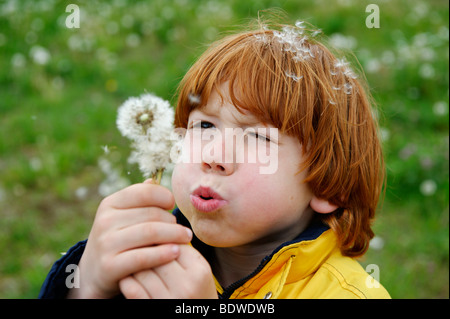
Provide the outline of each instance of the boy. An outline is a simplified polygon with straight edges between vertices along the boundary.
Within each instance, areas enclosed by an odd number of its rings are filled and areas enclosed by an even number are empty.
[[[131,186],[108,197],[100,205],[87,242],[80,242],[54,265],[41,291],[41,297],[108,298],[122,294],[128,298],[388,298],[386,290],[373,281],[353,258],[364,254],[373,235],[370,224],[373,219],[383,182],[383,159],[375,122],[365,88],[345,60],[336,58],[325,46],[315,40],[301,22],[294,27],[285,26],[277,30],[262,29],[229,36],[213,45],[190,69],[180,84],[175,119],[176,127],[187,129],[183,150],[190,160],[177,163],[172,176],[173,195],[166,189],[149,181]],[[227,129],[243,132],[244,158],[236,156],[241,149],[227,147],[224,137]],[[261,174],[261,168],[265,165],[256,152],[276,150],[277,170],[269,174]],[[79,288],[70,290],[65,287],[65,266],[78,263]],[[201,161],[193,161],[191,155],[202,153]],[[216,137],[206,144],[203,137],[208,134]],[[178,207],[171,216],[165,211],[173,208],[175,201]]]

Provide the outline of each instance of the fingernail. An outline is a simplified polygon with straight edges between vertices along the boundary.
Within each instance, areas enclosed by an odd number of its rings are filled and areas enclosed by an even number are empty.
[[[191,229],[187,228],[186,227],[186,231],[190,239],[191,240],[193,236],[193,233]]]
[[[172,252],[176,255],[178,254],[180,249],[178,245],[173,245],[172,248]]]

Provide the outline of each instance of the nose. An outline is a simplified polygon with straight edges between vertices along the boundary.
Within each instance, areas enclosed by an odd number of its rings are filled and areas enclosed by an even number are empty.
[[[207,145],[202,148],[202,158],[201,167],[204,172],[220,174],[221,175],[229,175],[233,174],[236,168],[236,164],[234,160],[234,147],[231,145],[226,146],[228,140],[221,134],[216,134],[212,142],[210,141]]]
[[[234,171],[234,163],[218,163],[214,161],[202,161],[202,169],[204,172],[208,172],[215,173],[226,176],[231,175]]]

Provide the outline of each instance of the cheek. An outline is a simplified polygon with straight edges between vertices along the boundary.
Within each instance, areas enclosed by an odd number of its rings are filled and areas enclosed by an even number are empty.
[[[183,174],[182,174],[180,166],[184,164],[176,164],[174,168],[172,174],[172,184],[176,185],[182,181],[182,178]]]
[[[277,215],[292,214],[298,211],[302,211],[308,207],[312,195],[307,184],[302,183],[304,177],[303,174],[295,175],[295,170],[287,169],[282,166],[276,174],[260,174],[253,172],[251,168],[247,168],[245,176],[243,179],[242,187],[235,191],[243,194],[248,193],[252,196],[245,196],[244,205],[253,211],[258,210],[267,214],[267,218],[277,219]]]
[[[187,168],[187,164],[180,163],[175,166],[172,175],[172,189],[175,200],[178,206],[181,208],[180,205],[184,206],[183,204],[187,195],[188,191],[188,182],[190,179],[189,175],[189,171]]]
[[[258,173],[258,165],[247,165],[239,177],[240,181],[236,181],[236,185],[240,186],[235,188],[235,194],[241,199],[240,203],[245,210],[258,212],[272,211],[276,209],[279,205],[278,201],[280,197],[278,193],[279,185],[276,185],[273,180],[273,176],[269,175],[263,175]]]

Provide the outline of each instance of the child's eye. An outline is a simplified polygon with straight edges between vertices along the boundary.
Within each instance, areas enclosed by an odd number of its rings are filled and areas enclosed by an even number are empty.
[[[211,123],[207,121],[202,121],[201,120],[193,122],[191,127],[193,128],[200,129],[205,129],[214,128],[214,124]]]
[[[256,138],[261,140],[265,142],[271,142],[271,139],[268,137],[262,134],[258,134],[257,132],[248,132],[248,135],[253,136]]]

